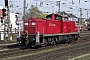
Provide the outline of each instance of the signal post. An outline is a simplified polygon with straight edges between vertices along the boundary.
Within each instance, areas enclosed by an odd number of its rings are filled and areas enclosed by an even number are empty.
[[[10,32],[10,11],[9,11],[8,0],[4,0],[5,2],[6,11],[5,11],[6,13],[3,13],[3,15],[5,15],[6,17],[3,16],[5,20],[4,20],[4,39],[6,35],[6,32],[7,32],[7,37],[9,41],[11,36],[11,32]],[[6,27],[7,27],[7,30],[6,30]],[[6,25],[8,25],[6,26]]]

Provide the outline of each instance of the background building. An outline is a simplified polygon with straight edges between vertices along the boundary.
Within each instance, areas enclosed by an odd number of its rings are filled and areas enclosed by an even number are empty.
[[[1,22],[1,18],[3,17],[3,13],[2,12],[3,6],[0,6],[0,31],[4,31],[4,27]]]

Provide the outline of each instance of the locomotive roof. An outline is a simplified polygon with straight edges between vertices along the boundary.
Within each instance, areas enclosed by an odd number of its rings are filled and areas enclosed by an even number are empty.
[[[58,16],[62,17],[64,16],[57,14],[53,14],[56,16]],[[52,16],[53,13],[48,15],[47,14],[46,18],[50,16]]]
[[[69,17],[65,15],[55,14],[53,13],[48,15],[47,14],[46,18],[52,16],[52,14],[54,14],[56,16],[64,17],[68,18]]]

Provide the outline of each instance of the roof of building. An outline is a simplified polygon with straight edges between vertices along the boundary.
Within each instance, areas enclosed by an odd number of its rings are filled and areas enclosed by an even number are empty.
[[[72,18],[78,18],[78,17],[72,14],[67,13],[64,11],[59,13],[60,15],[64,15]]]

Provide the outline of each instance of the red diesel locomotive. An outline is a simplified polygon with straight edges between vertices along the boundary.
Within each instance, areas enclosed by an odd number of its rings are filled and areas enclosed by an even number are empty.
[[[31,18],[24,21],[24,30],[21,34],[19,39],[18,42],[23,45],[29,46],[33,47],[31,46],[44,45],[42,46],[57,44],[57,43],[66,42],[76,41],[78,38],[79,34],[80,33],[76,31],[75,28],[75,22],[74,21],[70,21],[69,22],[68,17],[64,17],[60,15],[56,14],[52,14],[54,13],[51,14],[46,16],[46,19],[35,18]]]

